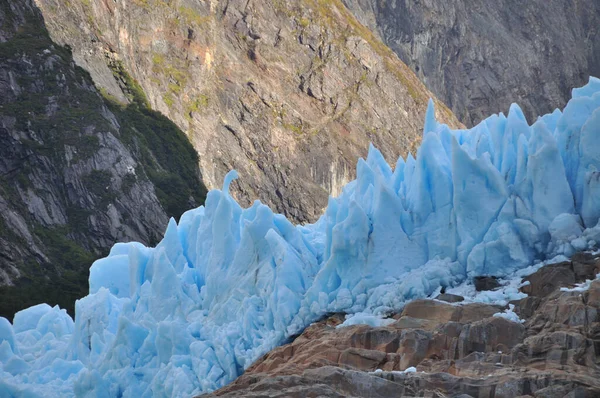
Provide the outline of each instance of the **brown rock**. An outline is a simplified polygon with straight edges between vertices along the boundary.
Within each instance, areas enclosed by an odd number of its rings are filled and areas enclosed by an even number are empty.
[[[400,331],[388,328],[364,328],[359,330],[350,337],[350,342],[353,347],[363,347],[370,350],[377,350],[388,353],[397,351],[399,346],[399,341],[402,336],[402,331]]]
[[[524,281],[528,281],[529,285],[521,287],[521,291],[529,295],[543,298],[561,287],[570,287],[577,283],[583,282],[589,279],[594,279],[596,275],[600,272],[600,256],[589,253],[576,253],[569,261],[553,264],[546,265],[524,279]]]
[[[525,327],[518,323],[510,321],[500,317],[491,317],[465,326],[462,331],[459,338],[458,347],[459,357],[465,356],[473,352],[507,352],[521,342],[525,333]]]
[[[561,263],[547,265],[541,268],[533,274],[525,278],[524,281],[528,281],[530,285],[522,286],[521,291],[531,296],[544,297],[551,293],[555,290],[563,286],[573,285],[576,281],[575,275],[570,262],[563,262]]]
[[[500,287],[500,285],[496,277],[492,276],[479,276],[474,278],[474,284],[477,291],[484,291],[493,290],[499,287]]]
[[[573,266],[573,270],[578,281],[589,279],[594,279],[596,275],[600,272],[600,257],[593,255],[588,252],[580,252],[582,253],[577,253],[572,256],[571,261]]]
[[[515,305],[514,311],[522,318],[530,318],[538,308],[542,300],[541,298],[533,296],[528,296],[518,301]]]
[[[401,316],[396,322],[390,325],[390,327],[401,329],[408,329],[415,328],[427,330],[431,330],[436,327],[440,323],[433,320],[429,320],[417,318],[415,318],[408,316]]]
[[[600,308],[600,280],[594,280],[590,285],[590,286],[587,292],[586,299],[587,304],[595,308]]]
[[[578,327],[585,328],[591,322],[596,321],[598,315],[596,307],[587,305],[584,301],[584,295],[580,292],[564,292],[558,291],[548,296],[528,322],[530,328],[537,331],[543,329],[552,330],[569,327],[574,328]]]
[[[418,319],[424,319],[432,321],[441,322],[439,323],[447,322],[453,319],[454,315],[458,308],[449,304],[431,300],[414,300],[405,306],[402,312],[402,317],[406,316]]]
[[[464,305],[453,305],[438,301],[432,300],[416,300],[407,304],[402,311],[401,317],[411,317],[409,318],[428,320],[433,322],[442,323],[452,321],[465,323],[483,319],[489,317],[503,309],[498,306],[479,303],[471,303]]]
[[[409,367],[418,365],[422,360],[426,358],[431,338],[431,333],[417,329],[403,331],[398,352],[400,355],[399,370],[403,370]]]
[[[459,306],[457,308],[457,312],[453,320],[463,323],[467,323],[481,320],[490,317],[494,314],[499,312],[503,310],[503,308],[499,306],[487,304],[479,303],[470,303],[470,304]]]
[[[386,353],[381,351],[358,348],[348,348],[342,352],[339,358],[339,365],[345,366],[356,369],[372,371],[378,368],[383,363],[386,358]]]

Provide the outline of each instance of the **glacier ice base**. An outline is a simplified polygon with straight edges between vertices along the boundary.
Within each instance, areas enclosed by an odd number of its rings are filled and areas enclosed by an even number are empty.
[[[430,102],[422,143],[415,157],[399,158],[393,170],[372,145],[366,160],[358,160],[356,180],[348,184],[338,198],[330,198],[325,214],[313,225],[296,226],[258,201],[245,210],[229,195],[229,184],[238,175],[233,171],[226,176],[223,189],[209,192],[205,206],[184,213],[178,225],[171,219],[162,241],[153,249],[137,243],[115,244],[108,256],[91,265],[89,295],[77,301],[74,321],[61,308],[40,304],[17,313],[12,324],[0,317],[0,397],[72,396],[87,397],[172,397],[189,396],[223,387],[243,372],[254,360],[330,312],[360,313],[365,320],[401,308],[407,300],[427,296],[441,287],[454,287],[471,277],[481,275],[507,276],[529,265],[557,255],[567,255],[596,246],[600,236],[600,80],[592,78],[586,86],[573,90],[573,97],[564,110],[545,115],[529,126],[519,107],[513,104],[507,116],[495,114],[469,130],[453,130],[436,122]]]

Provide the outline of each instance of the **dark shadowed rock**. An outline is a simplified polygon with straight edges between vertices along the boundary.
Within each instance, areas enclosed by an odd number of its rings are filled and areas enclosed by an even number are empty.
[[[474,278],[474,284],[477,291],[486,291],[493,290],[500,287],[497,277],[491,276],[479,276]]]
[[[57,304],[73,313],[74,301],[88,293],[89,268],[95,259],[106,254],[114,243],[133,240],[152,245],[162,236],[170,216],[179,217],[185,210],[203,203],[206,192],[200,177],[197,154],[185,134],[165,117],[146,108],[142,94],[129,106],[121,106],[102,96],[87,72],[75,65],[71,51],[51,41],[42,16],[33,0],[2,0],[0,4],[0,316],[11,318],[15,311],[43,302]],[[135,82],[128,80],[128,89],[135,89]]]
[[[515,307],[514,311],[521,317],[526,318],[530,318],[535,312],[539,306],[542,301],[542,299],[538,297],[533,296],[529,296],[524,298],[513,303]]]
[[[443,301],[450,303],[455,303],[464,301],[464,297],[457,295],[446,293],[444,293],[439,295],[434,299],[438,300]]]
[[[572,256],[571,261],[573,266],[573,270],[575,277],[579,280],[594,279],[597,274],[600,273],[600,258],[597,257],[588,252],[580,252],[582,253],[577,253]]]

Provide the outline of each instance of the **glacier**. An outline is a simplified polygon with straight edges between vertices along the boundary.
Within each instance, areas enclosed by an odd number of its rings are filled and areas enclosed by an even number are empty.
[[[324,213],[315,224],[296,226],[258,201],[244,210],[229,193],[229,184],[238,176],[234,170],[226,176],[222,189],[209,192],[205,206],[183,213],[178,224],[171,219],[161,242],[153,249],[138,243],[117,243],[106,257],[95,262],[90,268],[89,295],[77,301],[74,320],[63,310],[43,303],[16,313],[12,323],[0,317],[0,397],[181,397],[210,391],[228,384],[263,354],[300,333],[308,325],[335,311],[356,314],[355,321],[377,322],[381,316],[400,309],[409,300],[428,296],[444,287],[453,288],[475,276],[488,275],[507,277],[547,259],[597,247],[600,240],[600,79],[590,78],[588,85],[574,90],[567,106],[537,119],[530,127],[518,105],[512,105],[507,115],[493,115],[470,130],[453,130],[436,121],[431,100],[425,122],[422,143],[415,157],[400,158],[392,170],[378,150],[371,146],[366,159],[357,161],[357,179],[346,185],[338,198],[331,198]]]

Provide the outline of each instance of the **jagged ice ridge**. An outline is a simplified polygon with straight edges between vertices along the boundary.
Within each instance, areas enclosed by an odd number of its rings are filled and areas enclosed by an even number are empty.
[[[187,396],[220,388],[239,376],[253,361],[330,312],[382,314],[401,308],[407,300],[427,296],[442,286],[452,287],[476,275],[506,276],[533,263],[561,254],[566,256],[598,245],[600,232],[600,80],[592,78],[586,86],[573,90],[573,98],[561,113],[558,109],[529,126],[518,106],[512,105],[507,117],[495,114],[470,130],[452,130],[436,122],[431,101],[427,114],[423,140],[416,157],[400,158],[392,171],[377,149],[371,147],[367,159],[358,161],[356,180],[348,184],[339,198],[331,198],[324,214],[314,225],[296,226],[258,201],[243,210],[228,193],[229,184],[238,174],[228,173],[222,189],[209,192],[205,206],[184,213],[178,225],[172,219],[158,247],[150,249],[138,243],[116,244],[106,258],[98,260],[90,267],[90,294],[77,302],[74,322],[63,310],[43,304],[16,313],[12,324],[0,317],[0,396],[169,397]]]

